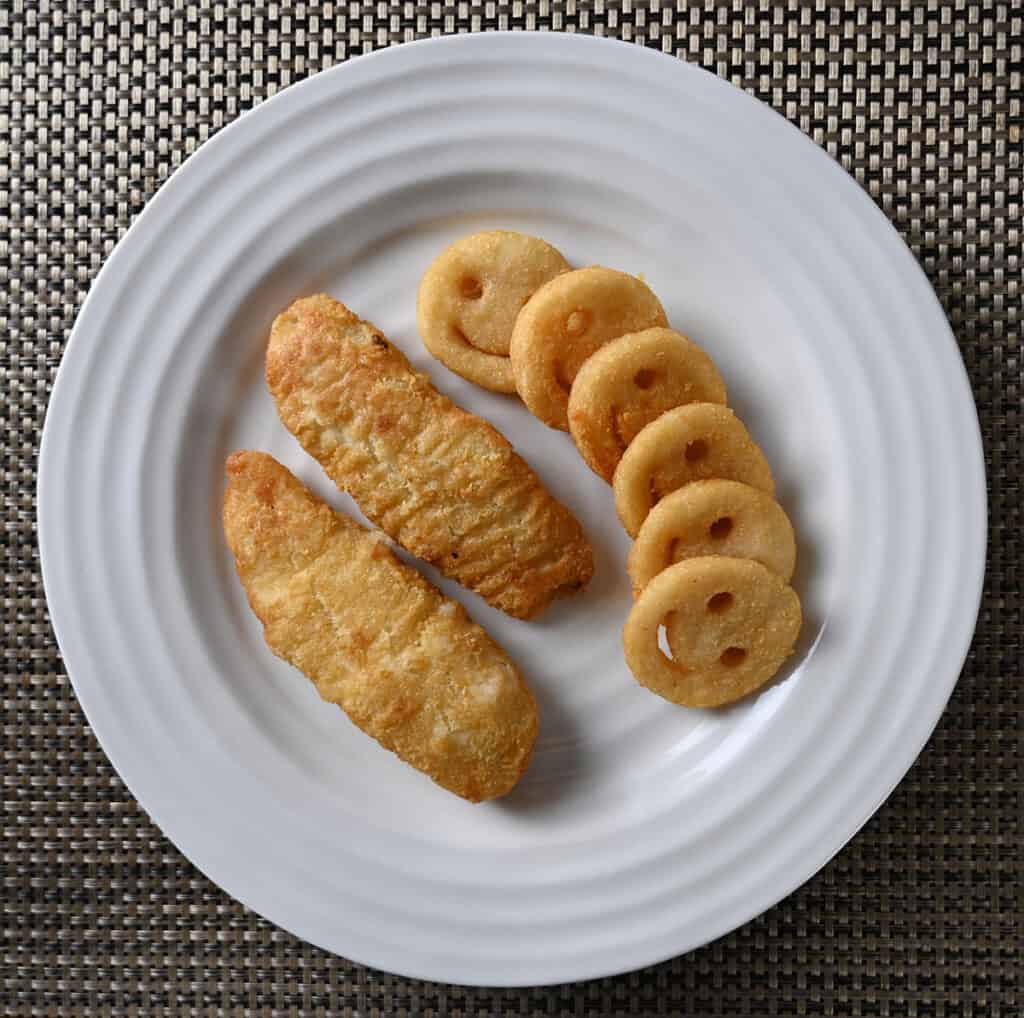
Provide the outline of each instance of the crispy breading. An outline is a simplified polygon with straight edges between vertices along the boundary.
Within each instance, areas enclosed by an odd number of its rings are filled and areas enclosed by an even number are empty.
[[[340,705],[355,724],[381,744],[455,794],[475,802],[507,794],[527,768],[539,725],[534,697],[505,653],[466,613],[392,553],[384,536],[369,532],[310,493],[288,470],[267,454],[247,451],[234,453],[227,461],[228,484],[223,505],[223,527],[250,605],[263,624],[266,642],[274,653],[308,675],[324,700]]]
[[[376,328],[327,295],[296,300],[273,324],[266,359],[266,377],[283,422],[339,486],[353,497],[365,514],[401,545],[512,616],[529,619],[543,610],[556,595],[582,588],[593,574],[592,551],[575,517],[548,493],[531,468],[493,426],[441,395]]]

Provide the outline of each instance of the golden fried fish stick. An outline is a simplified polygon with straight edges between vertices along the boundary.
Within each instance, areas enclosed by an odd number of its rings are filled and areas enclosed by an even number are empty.
[[[592,551],[575,517],[548,493],[530,467],[492,426],[440,394],[376,328],[327,295],[299,299],[274,321],[267,353],[266,378],[283,422],[338,485],[355,499],[364,513],[401,545],[512,616],[529,619],[541,612],[556,595],[583,588],[593,572]]]
[[[227,461],[228,484],[222,513],[225,533],[250,605],[263,624],[266,642],[275,654],[306,673],[324,700],[340,705],[354,723],[388,749],[450,791],[474,803],[508,793],[526,769],[539,726],[534,696],[502,649],[452,601],[392,554],[386,541],[320,501],[270,455],[249,451],[234,453]]]

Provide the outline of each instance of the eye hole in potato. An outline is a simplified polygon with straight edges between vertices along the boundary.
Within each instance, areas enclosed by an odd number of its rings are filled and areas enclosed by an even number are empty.
[[[657,380],[657,372],[651,369],[645,368],[638,371],[634,376],[633,381],[635,386],[643,391],[649,389],[654,385]]]
[[[704,459],[708,454],[708,443],[703,439],[696,439],[686,445],[684,454],[687,462],[694,463]]]
[[[732,532],[734,524],[732,518],[728,516],[723,516],[712,522],[709,528],[709,536],[715,540],[723,540]]]
[[[567,316],[565,324],[565,329],[566,335],[570,338],[579,338],[585,333],[591,324],[592,316],[590,312],[585,309],[576,309]]]
[[[706,606],[709,613],[716,614],[722,614],[731,609],[734,603],[735,599],[733,594],[727,591],[723,591],[715,594],[708,600]]]
[[[747,656],[747,652],[744,648],[736,646],[730,646],[723,651],[720,658],[722,665],[728,667],[737,667],[743,664]]]

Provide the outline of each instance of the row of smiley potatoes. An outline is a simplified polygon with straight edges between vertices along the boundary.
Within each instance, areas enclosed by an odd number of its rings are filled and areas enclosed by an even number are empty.
[[[772,679],[793,650],[803,620],[799,598],[790,585],[797,549],[792,524],[774,497],[774,480],[767,460],[738,417],[726,405],[726,387],[711,357],[693,341],[670,328],[660,300],[641,279],[600,265],[573,270],[557,250],[541,239],[509,231],[490,231],[461,238],[436,257],[421,281],[417,303],[418,327],[426,348],[451,370],[491,391],[516,393],[539,420],[570,434],[587,465],[612,485],[618,516],[634,542],[627,562],[635,600],[622,634],[626,661],[639,683],[673,703],[689,707],[716,707],[741,699]]]

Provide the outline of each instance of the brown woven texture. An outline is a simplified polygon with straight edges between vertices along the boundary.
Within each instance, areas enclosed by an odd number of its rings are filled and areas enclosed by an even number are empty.
[[[903,2],[653,3],[516,0],[512,3],[190,3],[0,0],[0,346],[3,495],[3,658],[2,1007],[4,1015],[259,1014],[288,1015],[826,1015],[1015,1016],[1022,1013],[1021,588],[1021,171],[1022,15],[1019,3]],[[743,928],[694,953],[628,976],[536,990],[467,989],[409,980],[362,968],[298,941],[237,905],[182,858],[127,793],[83,719],[48,624],[35,539],[35,461],[49,390],[78,309],[107,254],[147,201],[187,155],[223,125],[290,83],[362,52],[423,36],[491,28],[567,30],[619,36],[701,64],[766,100],[841,161],[892,219],[931,279],[959,341],[980,411],[988,466],[991,522],[988,570],[978,632],[958,689],[925,752],[889,801],[832,863],[791,897]]]

